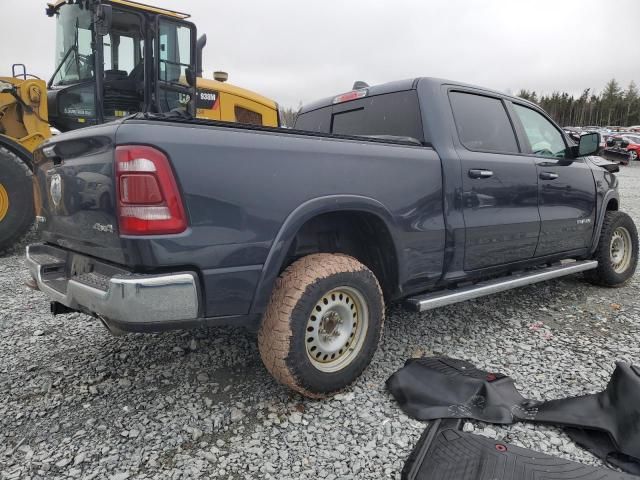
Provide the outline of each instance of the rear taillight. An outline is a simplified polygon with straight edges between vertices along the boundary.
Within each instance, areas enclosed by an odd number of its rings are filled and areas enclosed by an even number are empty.
[[[146,146],[129,145],[116,147],[116,177],[117,207],[120,233],[124,235],[152,235],[181,233],[186,229],[186,216],[175,179],[168,159],[165,154],[154,148]]]

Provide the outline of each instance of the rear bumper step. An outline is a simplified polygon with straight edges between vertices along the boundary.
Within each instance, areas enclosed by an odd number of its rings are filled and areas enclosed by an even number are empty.
[[[406,304],[413,309],[420,312],[500,292],[564,276],[597,268],[599,262],[591,260],[586,260],[567,263],[527,272],[515,274],[453,290],[444,290],[413,297],[407,299]]]
[[[199,318],[199,301],[197,275],[193,272],[184,272],[155,275],[134,274],[101,262],[53,246],[37,244],[28,246],[26,252],[26,261],[37,288],[46,294],[51,300],[71,309],[93,314],[101,318],[105,323],[116,322],[127,331],[134,325],[158,325],[163,323],[193,320]],[[81,265],[83,273],[77,273]],[[61,307],[59,314],[65,309]]]

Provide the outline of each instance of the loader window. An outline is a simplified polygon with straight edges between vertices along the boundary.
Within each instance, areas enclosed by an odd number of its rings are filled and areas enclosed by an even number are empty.
[[[102,38],[104,65],[104,87],[103,91],[104,99],[104,119],[109,120],[125,116],[142,110],[144,99],[144,72],[142,19],[139,15],[127,12],[115,11],[113,15],[113,19],[110,33]]]
[[[195,54],[193,46],[195,45],[195,32],[189,25],[167,20],[161,20],[158,38],[158,105],[161,111],[166,112],[177,109],[182,110],[193,105],[192,89],[188,82],[187,75],[188,71],[193,75],[195,71]]]
[[[80,8],[76,4],[61,6],[57,21],[55,59],[56,71],[52,80],[53,85],[68,85],[92,79],[94,74],[91,22],[91,14],[89,10]]]
[[[191,66],[191,29],[187,27],[168,22],[161,22],[160,27],[160,79],[167,82],[187,85],[186,80],[186,69]]]

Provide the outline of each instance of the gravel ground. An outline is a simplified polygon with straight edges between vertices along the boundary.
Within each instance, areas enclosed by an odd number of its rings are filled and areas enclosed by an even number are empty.
[[[425,426],[404,415],[384,388],[384,381],[412,355],[443,354],[470,360],[480,367],[510,374],[523,394],[541,400],[595,392],[604,389],[617,360],[636,361],[640,355],[640,287],[637,276],[624,288],[612,290],[593,287],[575,276],[421,314],[413,314],[395,306],[389,310],[383,342],[369,369],[352,388],[328,401],[307,401],[274,383],[261,364],[253,333],[235,329],[214,329],[153,335],[111,336],[98,322],[79,314],[52,318],[45,295],[22,286],[26,276],[22,253],[0,259],[0,478],[107,478],[112,479],[145,478],[298,479],[399,478],[403,463]],[[475,432],[575,461],[599,465],[599,461],[572,443],[559,429],[536,425],[520,424],[503,428],[474,423]],[[640,224],[640,165],[632,165],[621,172],[622,207]]]

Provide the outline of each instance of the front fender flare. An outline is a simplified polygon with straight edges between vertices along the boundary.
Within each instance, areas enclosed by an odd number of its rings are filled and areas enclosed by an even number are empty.
[[[611,199],[615,199],[618,203],[619,207],[619,196],[617,190],[611,189],[604,194],[600,210],[597,216],[596,223],[592,240],[592,244],[589,253],[590,256],[594,254],[597,248],[599,241],[600,235],[604,221],[605,216],[607,211],[607,206]]]

